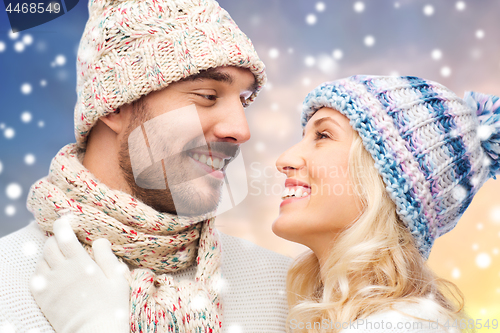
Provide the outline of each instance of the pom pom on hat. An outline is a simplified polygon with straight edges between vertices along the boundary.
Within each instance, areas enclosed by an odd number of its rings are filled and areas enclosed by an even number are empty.
[[[466,92],[464,98],[465,102],[474,110],[475,110],[479,120],[479,125],[477,129],[477,134],[483,148],[491,160],[489,165],[491,172],[490,176],[496,179],[496,174],[500,173],[500,98],[496,96],[483,94],[474,92]]]

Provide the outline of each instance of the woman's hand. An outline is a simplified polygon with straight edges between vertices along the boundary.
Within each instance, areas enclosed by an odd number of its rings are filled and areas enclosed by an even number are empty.
[[[97,239],[92,245],[95,262],[89,255],[78,240],[71,227],[69,221],[73,216],[66,216],[54,222],[54,236],[49,238],[45,244],[42,257],[40,258],[30,284],[31,291],[38,305],[57,333],[117,332],[130,333],[129,320],[129,296],[130,290],[126,275],[130,273],[127,266],[119,261],[113,253],[109,241],[105,239]]]

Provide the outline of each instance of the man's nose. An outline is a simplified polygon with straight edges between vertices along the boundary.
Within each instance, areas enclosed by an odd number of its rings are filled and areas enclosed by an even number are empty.
[[[239,98],[237,102],[233,102],[229,105],[224,106],[224,109],[219,116],[216,123],[213,128],[213,133],[218,140],[241,144],[249,140],[251,135],[244,109]]]

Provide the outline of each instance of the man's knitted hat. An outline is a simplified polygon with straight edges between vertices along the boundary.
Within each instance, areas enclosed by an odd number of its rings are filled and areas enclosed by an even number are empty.
[[[75,134],[78,145],[84,148],[88,133],[99,118],[113,112],[122,105],[129,103],[153,91],[162,89],[174,82],[208,69],[223,66],[235,66],[249,69],[255,76],[259,86],[256,92],[250,98],[250,103],[266,81],[265,66],[259,58],[250,40],[238,27],[225,10],[215,0],[89,0],[89,17],[79,47],[77,61],[77,102],[75,108]]]
[[[351,126],[358,132],[367,151],[371,153],[377,169],[382,177],[389,195],[396,205],[398,215],[411,232],[423,257],[427,259],[435,239],[451,230],[486,180],[500,172],[500,101],[499,97],[467,92],[463,101],[447,88],[437,83],[415,77],[354,76],[345,79],[322,84],[310,93],[305,99],[302,116],[303,127],[316,111],[323,107],[333,108],[349,118]]]

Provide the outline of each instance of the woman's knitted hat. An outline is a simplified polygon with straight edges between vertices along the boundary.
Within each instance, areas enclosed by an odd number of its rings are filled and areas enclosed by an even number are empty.
[[[250,103],[266,81],[265,66],[258,56],[250,40],[238,27],[225,10],[215,0],[89,0],[89,17],[79,47],[77,61],[77,102],[75,108],[75,134],[78,145],[84,148],[88,133],[99,118],[113,112],[122,105],[129,103],[153,91],[162,89],[172,83],[210,68],[225,66],[235,66],[249,69],[255,76],[259,87],[250,99]]]
[[[435,239],[451,230],[486,180],[500,172],[500,98],[467,91],[463,100],[445,87],[437,83],[415,77],[354,76],[349,78],[323,84],[308,94],[304,102],[302,121],[303,127],[316,111],[323,107],[334,108],[350,119],[350,124],[359,134],[367,151],[371,153],[377,169],[384,180],[388,193],[396,205],[398,215],[409,229],[421,254],[427,259]]]

